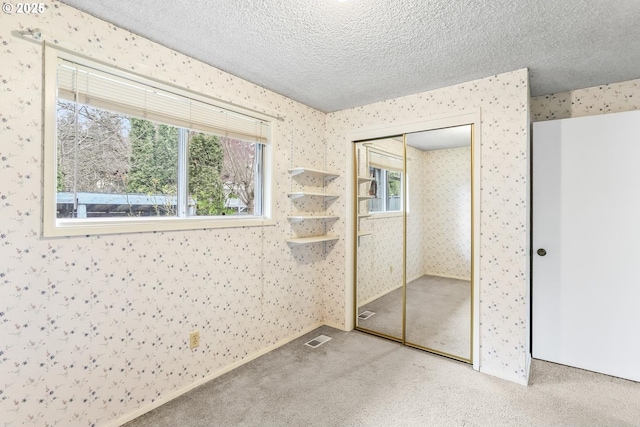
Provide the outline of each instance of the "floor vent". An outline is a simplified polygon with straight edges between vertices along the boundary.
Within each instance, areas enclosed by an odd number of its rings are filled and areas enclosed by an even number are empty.
[[[307,346],[314,348],[316,348],[328,341],[332,339],[332,338],[325,335],[321,335],[317,337],[306,343],[304,344]]]
[[[358,315],[358,318],[361,320],[366,320],[375,315],[375,312],[369,311],[364,311]]]

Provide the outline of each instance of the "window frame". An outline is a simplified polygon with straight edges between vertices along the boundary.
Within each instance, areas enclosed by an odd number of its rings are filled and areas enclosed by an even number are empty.
[[[382,192],[381,197],[375,199],[381,199],[381,204],[384,210],[371,211],[371,199],[369,202],[368,212],[374,216],[396,216],[402,214],[404,206],[404,199],[402,190],[404,183],[404,174],[402,171],[390,170],[374,166],[370,166],[371,169],[376,169],[380,171],[381,182],[377,182],[378,190]],[[388,176],[390,172],[395,172],[400,174],[400,208],[397,210],[388,210],[388,192],[389,178]]]
[[[271,116],[226,103],[181,87],[167,83],[97,60],[78,55],[72,52],[44,43],[43,74],[43,180],[42,237],[52,237],[168,231],[263,226],[272,226],[276,223],[273,217],[274,208],[273,185],[273,153],[275,118]],[[56,217],[57,203],[57,65],[60,58],[101,71],[122,76],[133,80],[141,84],[148,85],[181,96],[218,107],[267,122],[269,129],[267,137],[268,143],[262,145],[263,157],[261,178],[262,188],[262,214],[247,216],[220,216],[93,218],[73,219]]]

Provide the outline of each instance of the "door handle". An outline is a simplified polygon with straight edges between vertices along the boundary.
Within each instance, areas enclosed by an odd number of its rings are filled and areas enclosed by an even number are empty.
[[[547,252],[545,249],[541,248],[537,250],[537,254],[540,256],[544,256],[548,253]]]

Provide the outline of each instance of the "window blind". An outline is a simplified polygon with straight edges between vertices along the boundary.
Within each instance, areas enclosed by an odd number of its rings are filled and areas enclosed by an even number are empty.
[[[369,166],[376,168],[383,169],[396,172],[403,172],[403,163],[402,159],[397,157],[393,157],[374,151],[370,149],[369,154]]]
[[[268,143],[268,123],[261,120],[164,90],[129,79],[124,76],[107,73],[65,60],[59,59],[57,70],[57,93],[59,98],[119,113],[175,126],[251,142]]]

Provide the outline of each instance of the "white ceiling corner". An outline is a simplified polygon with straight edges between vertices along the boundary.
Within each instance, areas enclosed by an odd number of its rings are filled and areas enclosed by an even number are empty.
[[[65,3],[180,52],[325,112],[335,111],[464,82],[526,67],[530,69],[531,89],[533,96],[640,78],[640,2],[635,0],[537,0],[464,0],[433,2],[421,0],[294,0],[281,1],[192,0],[64,0]]]

